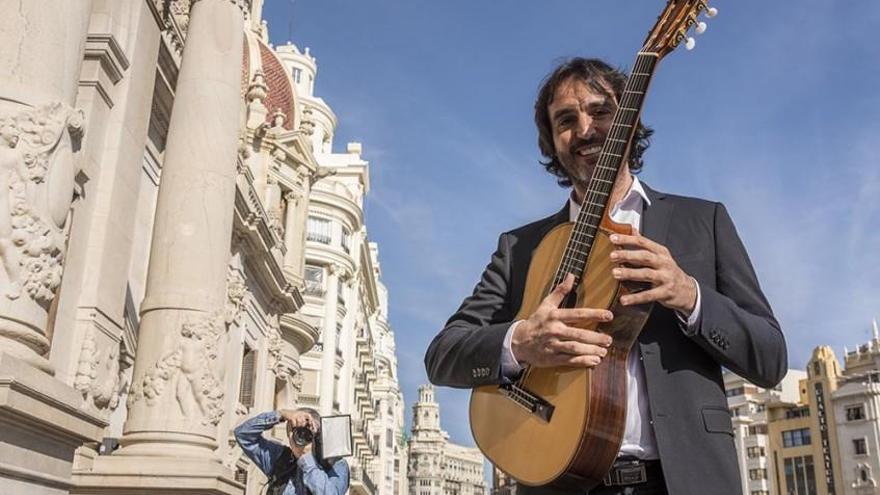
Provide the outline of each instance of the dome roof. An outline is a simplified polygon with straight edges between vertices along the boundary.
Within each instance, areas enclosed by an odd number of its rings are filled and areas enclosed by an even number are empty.
[[[242,71],[242,96],[246,95],[249,85],[257,71],[261,71],[268,89],[266,98],[263,102],[268,111],[266,121],[271,123],[273,115],[279,111],[285,115],[284,128],[290,130],[298,128],[297,99],[292,80],[281,61],[271,48],[252,32],[246,31]]]

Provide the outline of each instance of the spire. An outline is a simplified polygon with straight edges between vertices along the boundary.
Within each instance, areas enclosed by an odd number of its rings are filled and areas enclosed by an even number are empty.
[[[872,319],[873,329],[873,338],[876,340],[880,340],[880,330],[878,330],[878,323],[876,317]]]

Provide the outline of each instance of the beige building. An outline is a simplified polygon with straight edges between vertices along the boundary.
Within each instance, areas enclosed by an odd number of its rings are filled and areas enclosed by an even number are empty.
[[[743,495],[769,495],[771,488],[770,475],[772,471],[769,455],[769,442],[767,418],[767,404],[775,402],[797,402],[799,395],[799,381],[806,377],[806,372],[798,370],[790,370],[781,382],[773,389],[764,389],[729,371],[725,372],[723,378],[734,430],[734,438],[737,451],[743,491]]]
[[[837,389],[842,374],[839,363],[830,346],[820,346],[815,349],[807,367],[807,377],[800,381],[799,398],[797,402],[779,402],[768,404],[767,410],[772,489],[770,493],[800,495],[812,494],[825,495],[839,495],[844,493],[841,475],[840,453],[837,440],[836,416],[832,403],[832,395]]]
[[[314,92],[315,60],[307,53],[272,49],[261,16],[263,0],[41,0],[3,8],[0,89],[0,418],[0,494],[257,493],[264,479],[234,444],[231,431],[243,419],[258,412],[308,403],[327,411],[353,414],[357,444],[351,491],[399,493],[405,454],[401,445],[403,402],[397,383],[394,338],[387,321],[387,294],[381,283],[377,247],[367,240],[362,210],[369,177],[357,143],[339,155],[332,152],[336,116]],[[331,221],[332,246],[313,239],[311,215]],[[318,267],[327,275],[319,297],[310,277]],[[289,54],[312,71],[296,73]]]
[[[485,459],[479,449],[460,446],[449,441],[449,435],[441,429],[439,404],[435,401],[433,385],[424,385],[419,388],[419,401],[413,405],[412,433],[409,442],[409,495],[485,495],[486,489],[483,468]]]

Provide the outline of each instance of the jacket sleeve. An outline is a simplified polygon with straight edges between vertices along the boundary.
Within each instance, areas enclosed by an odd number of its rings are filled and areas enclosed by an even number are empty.
[[[303,482],[312,494],[323,495],[344,495],[348,489],[350,476],[348,463],[343,459],[339,459],[329,468],[325,470],[322,466],[318,464],[310,452],[298,458],[297,463],[303,474]]]
[[[263,437],[263,432],[270,429],[275,425],[281,422],[282,418],[276,410],[260,414],[241,423],[234,431],[235,438],[242,450],[257,466],[265,475],[270,476],[275,462],[281,454],[287,447],[279,443]]]
[[[762,292],[748,255],[724,206],[719,203],[716,207],[714,220],[716,285],[714,289],[701,284],[701,322],[690,334],[694,340],[723,366],[761,387],[770,388],[779,383],[787,371],[787,354],[784,336],[768,302]]]
[[[509,294],[510,284],[511,256],[510,235],[505,233],[499,237],[498,246],[474,290],[473,294],[464,300],[459,308],[429,345],[425,357],[425,365],[429,379],[433,384],[461,388],[469,388],[502,382],[501,359],[504,338],[513,318]]]

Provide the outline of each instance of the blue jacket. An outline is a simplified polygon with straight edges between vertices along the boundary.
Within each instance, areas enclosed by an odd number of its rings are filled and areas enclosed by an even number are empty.
[[[296,487],[305,487],[314,495],[343,495],[349,486],[349,467],[344,459],[337,460],[330,468],[323,468],[310,452],[297,459],[297,470],[287,483],[282,495],[306,495]],[[276,410],[260,414],[240,424],[234,431],[236,440],[243,451],[267,476],[271,475],[275,463],[289,447],[278,442],[264,438],[262,433],[284,420]]]

